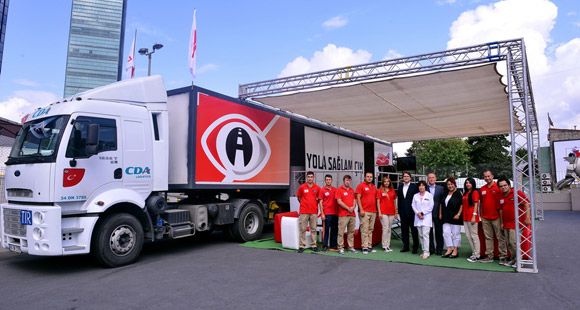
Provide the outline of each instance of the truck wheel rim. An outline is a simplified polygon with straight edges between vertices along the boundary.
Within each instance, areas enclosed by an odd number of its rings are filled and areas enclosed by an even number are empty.
[[[257,232],[258,228],[258,224],[259,220],[257,214],[253,213],[248,213],[244,219],[244,225],[245,229],[248,234],[253,234]]]
[[[136,237],[136,233],[134,229],[127,225],[122,225],[115,228],[111,234],[110,241],[110,248],[113,253],[118,256],[124,256],[128,254],[133,248],[135,244]]]

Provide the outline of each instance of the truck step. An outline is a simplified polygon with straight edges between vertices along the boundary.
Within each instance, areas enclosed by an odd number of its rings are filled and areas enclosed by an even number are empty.
[[[65,252],[72,251],[76,251],[85,249],[85,246],[67,246],[63,247],[63,248]]]
[[[194,235],[195,231],[192,225],[193,224],[186,224],[182,225],[176,226],[171,226],[171,237],[174,239],[186,237]]]
[[[71,234],[80,233],[84,231],[84,228],[63,228],[62,230],[62,234]]]

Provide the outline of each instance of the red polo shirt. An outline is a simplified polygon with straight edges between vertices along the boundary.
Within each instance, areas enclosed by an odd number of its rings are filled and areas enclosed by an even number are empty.
[[[300,205],[299,214],[318,214],[318,196],[320,191],[320,187],[314,183],[310,188],[307,183],[303,183],[299,188],[296,195],[300,201]]]
[[[485,185],[480,189],[481,195],[481,207],[482,217],[487,220],[495,220],[499,218],[499,210],[500,206],[499,201],[501,194],[500,190],[496,182],[492,182],[492,186]]]
[[[343,186],[340,186],[336,191],[336,199],[341,199],[343,203],[347,205],[349,207],[351,207],[355,205],[355,194],[353,189],[351,188],[347,188]],[[350,216],[355,216],[355,212],[349,212],[343,208],[339,206],[338,207],[338,215],[339,217]]]
[[[477,215],[476,216],[476,223],[480,222],[479,212],[475,209],[475,204],[480,200],[480,196],[478,191],[474,189],[472,198],[473,200],[473,205],[469,206],[469,198],[468,200],[469,195],[467,193],[463,195],[463,220],[467,222],[470,222],[473,216],[474,211],[475,212],[479,214]]]
[[[502,213],[502,217],[503,225],[505,229],[515,229],[515,216],[514,191],[512,187],[507,196],[502,195],[499,201],[501,207]],[[522,191],[518,191],[519,207],[519,222],[524,223],[526,218],[525,209],[525,203],[529,201],[526,195]]]
[[[336,188],[329,186],[323,186],[320,191],[318,198],[322,201],[323,211],[325,215],[336,215],[338,212],[338,204],[336,200]]]
[[[364,182],[358,185],[355,191],[357,195],[361,195],[360,200],[361,198],[362,209],[366,212],[377,213],[376,202],[376,194],[377,190],[376,186],[372,183],[368,184]]]
[[[376,194],[376,199],[379,199],[379,204],[380,210],[382,215],[395,215],[396,213],[395,204],[395,200],[397,197],[396,191],[393,189],[391,189],[387,192],[383,192],[383,190],[379,189],[377,189]]]

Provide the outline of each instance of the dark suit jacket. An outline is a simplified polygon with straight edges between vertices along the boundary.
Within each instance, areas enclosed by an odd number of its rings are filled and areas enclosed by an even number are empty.
[[[434,219],[438,220],[438,216],[439,210],[441,203],[444,203],[444,198],[445,200],[444,194],[444,190],[443,186],[435,184],[435,192],[433,195],[434,204],[433,208],[433,212],[432,214]],[[429,191],[429,188],[426,189]]]
[[[397,191],[397,195],[398,211],[401,216],[410,216],[414,214],[412,207],[413,196],[418,192],[418,186],[414,183],[410,183],[407,193],[406,197],[404,197],[403,192],[403,183],[401,182],[398,187]]]
[[[459,211],[462,205],[462,200],[463,196],[457,189],[453,194],[448,203],[445,204],[446,195],[442,201],[442,219],[443,223],[446,223],[456,225],[463,225],[463,217],[461,213],[458,220],[452,219]]]

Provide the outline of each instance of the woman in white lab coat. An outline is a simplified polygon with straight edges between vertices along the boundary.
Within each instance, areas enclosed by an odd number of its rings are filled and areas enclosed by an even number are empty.
[[[414,195],[412,203],[412,207],[415,214],[414,226],[417,228],[422,246],[423,253],[421,255],[421,259],[426,259],[430,256],[429,247],[429,233],[432,226],[432,216],[431,214],[433,209],[434,203],[432,194],[427,189],[427,183],[423,180],[418,182],[418,186],[419,192]]]

